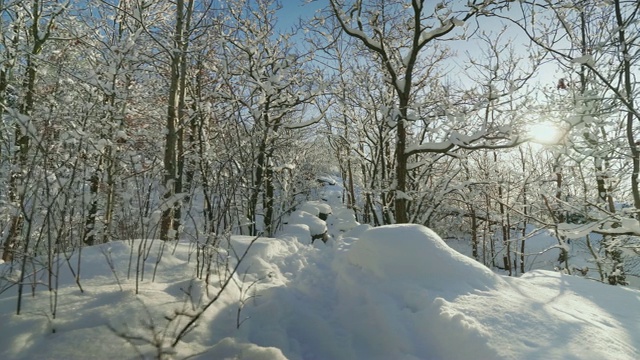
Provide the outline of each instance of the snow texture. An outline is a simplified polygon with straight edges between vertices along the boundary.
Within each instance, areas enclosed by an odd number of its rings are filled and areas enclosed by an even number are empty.
[[[327,214],[327,215],[332,213],[332,209],[328,204],[318,201],[307,201],[301,205],[300,210],[305,211],[312,214],[316,216],[320,216],[320,214]]]
[[[312,214],[306,211],[301,210],[297,210],[290,215],[288,222],[290,224],[299,224],[306,225],[309,229],[312,236],[324,234],[327,230],[327,226],[325,222],[319,218],[316,214]]]
[[[578,57],[571,60],[571,62],[578,64],[582,64],[592,66],[596,65],[595,64],[594,59],[592,55],[583,55],[585,56]]]
[[[198,324],[173,351],[173,358],[220,359],[345,359],[640,359],[640,292],[549,271],[532,271],[519,278],[502,277],[449,247],[434,231],[419,225],[394,225],[375,228],[357,223],[351,211],[333,206],[327,229],[336,241],[313,246],[303,237],[327,225],[312,214],[298,209],[281,237],[256,239],[227,290],[207,311]],[[0,264],[0,359],[133,359],[139,351],[144,358],[154,358],[156,349],[136,341],[137,350],[113,331],[150,337],[150,323],[158,330],[166,324],[164,317],[178,310],[193,311],[190,298],[197,304],[213,299],[219,286],[217,279],[209,284],[193,277],[196,253],[194,242],[169,243],[137,240],[84,248],[81,259],[81,293],[68,266],[78,263],[78,253],[71,255],[69,263],[59,258],[59,301],[55,319],[50,312],[50,294],[44,285],[37,285],[34,297],[29,286],[20,315],[16,315],[17,285],[9,286],[19,273],[8,264]],[[235,236],[216,250],[224,259],[243,252],[255,238]],[[134,294],[137,252],[147,255],[139,294]],[[46,271],[26,278],[26,283],[45,283]],[[133,254],[133,275],[126,275]],[[107,260],[112,259],[117,280]],[[159,266],[152,280],[156,262]]]

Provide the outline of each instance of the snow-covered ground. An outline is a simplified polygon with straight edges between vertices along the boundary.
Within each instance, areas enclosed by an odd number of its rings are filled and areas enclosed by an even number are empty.
[[[26,267],[25,274],[37,269],[35,296],[30,283],[25,284],[20,315],[16,315],[18,285],[11,285],[20,272],[6,264],[0,264],[0,359],[119,359],[164,357],[216,359],[640,359],[640,292],[554,272],[535,270],[515,279],[499,275],[449,247],[435,232],[418,225],[401,225],[376,228],[357,224],[350,212],[328,199],[333,208],[326,222],[330,235],[328,242],[317,241],[310,245],[310,232],[323,230],[316,220],[310,220],[319,204],[308,204],[294,216],[302,223],[291,222],[277,238],[232,237],[215,248],[186,243],[163,243],[159,241],[114,242],[84,249],[78,262],[78,254],[69,254],[69,263],[62,257],[52,271],[59,274],[58,292],[48,290],[49,274],[43,269],[46,259]],[[249,252],[219,297],[218,291],[231,266],[252,242]],[[200,313],[196,327],[190,327],[188,321]],[[76,273],[80,271],[79,287],[70,268]],[[181,333],[181,341],[172,346]]]

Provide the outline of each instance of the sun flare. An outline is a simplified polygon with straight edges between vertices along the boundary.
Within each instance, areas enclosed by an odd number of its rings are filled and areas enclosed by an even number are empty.
[[[529,126],[528,130],[528,134],[532,142],[545,145],[550,145],[559,143],[565,133],[556,125],[552,123],[548,122],[543,122]]]

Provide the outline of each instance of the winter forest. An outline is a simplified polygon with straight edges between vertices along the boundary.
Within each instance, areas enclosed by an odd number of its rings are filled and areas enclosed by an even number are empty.
[[[482,312],[493,303],[462,301],[484,289],[498,299],[503,312],[517,312],[514,297],[546,294],[572,285],[567,304],[584,303],[583,297],[600,296],[603,304],[638,310],[640,278],[640,117],[637,76],[640,65],[640,3],[634,0],[467,0],[461,1],[387,0],[0,0],[0,352],[0,359],[32,358],[60,341],[50,337],[82,329],[112,345],[93,354],[99,358],[120,358],[359,359],[435,359],[494,358],[599,358],[614,354],[591,344],[590,352],[570,357],[554,348],[573,341],[562,336],[552,340],[536,337],[508,348],[493,331],[512,319],[514,330],[527,321]],[[638,314],[606,318],[618,332],[603,341],[620,345],[619,359],[640,357]],[[374,337],[363,319],[373,317],[390,326]],[[422,317],[422,321],[393,310],[387,297]],[[49,353],[50,358],[84,358],[68,349]],[[298,297],[319,310],[312,316],[299,309]],[[76,349],[91,349],[73,335]],[[554,319],[563,333],[571,326]],[[424,328],[438,318],[440,329]],[[380,285],[385,296],[369,293]],[[88,304],[89,294],[103,309]],[[329,338],[323,328],[338,330]]]

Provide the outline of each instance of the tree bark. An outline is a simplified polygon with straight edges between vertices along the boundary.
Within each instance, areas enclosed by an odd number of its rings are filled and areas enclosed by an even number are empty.
[[[160,228],[160,238],[167,241],[172,237],[169,231],[173,230],[173,237],[179,226],[181,203],[172,198],[176,193],[182,191],[182,180],[180,171],[183,167],[181,158],[183,154],[179,153],[179,145],[183,139],[182,122],[184,114],[185,91],[186,85],[186,54],[189,42],[187,33],[193,8],[193,1],[176,0],[176,20],[172,51],[169,55],[170,59],[170,81],[166,128],[164,156],[163,162],[165,171],[164,178],[165,189],[164,200],[164,209],[162,213]]]

